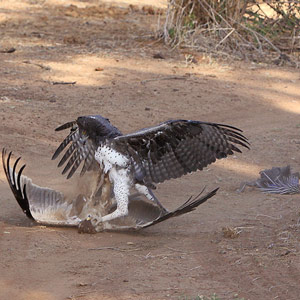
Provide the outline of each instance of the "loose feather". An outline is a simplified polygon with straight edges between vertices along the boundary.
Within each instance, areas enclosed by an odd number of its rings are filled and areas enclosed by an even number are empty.
[[[255,181],[242,183],[238,191],[243,192],[246,186],[251,186],[259,188],[259,190],[265,193],[278,194],[295,194],[300,193],[300,189],[299,180],[300,176],[298,172],[293,174],[289,165],[284,167],[274,167],[271,169],[267,169],[260,172],[260,177]]]

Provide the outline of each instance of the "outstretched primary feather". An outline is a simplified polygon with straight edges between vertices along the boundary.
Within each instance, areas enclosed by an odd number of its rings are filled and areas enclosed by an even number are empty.
[[[130,159],[132,166],[132,170],[137,180],[149,183],[160,183],[168,179],[181,177],[181,176],[204,168],[218,159],[224,158],[236,152],[241,152],[239,146],[249,148],[249,144],[247,138],[242,134],[240,129],[227,125],[205,122],[186,120],[173,120],[164,122],[156,126],[140,130],[134,133],[122,135],[119,130],[110,124],[108,120],[100,116],[89,116],[78,118],[76,128],[74,130],[74,122],[69,122],[59,127],[59,130],[72,126],[72,130],[65,140],[59,146],[53,156],[53,160],[64,150],[72,140],[72,143],[59,163],[59,167],[69,160],[63,171],[65,174],[69,169],[68,179],[72,176],[83,160],[85,162],[81,173],[83,174],[95,156],[95,152],[99,146],[107,144],[112,148],[121,153]],[[85,118],[89,122],[84,122]]]

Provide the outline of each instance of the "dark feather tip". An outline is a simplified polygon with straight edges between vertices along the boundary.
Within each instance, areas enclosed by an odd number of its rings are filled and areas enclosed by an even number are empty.
[[[59,131],[64,130],[71,127],[75,124],[76,124],[76,121],[70,121],[72,122],[68,122],[56,128],[55,131]]]
[[[173,217],[179,216],[185,214],[194,210],[200,205],[204,203],[209,199],[214,196],[215,196],[219,188],[216,188],[216,189],[203,196],[201,196],[204,190],[197,196],[194,198],[190,197],[186,202],[175,210],[161,216],[150,223],[149,223],[142,227],[146,228],[166,220]]]
[[[12,155],[12,151],[7,155],[6,149],[2,149],[2,158],[3,168],[10,187],[14,195],[14,196],[22,210],[26,215],[29,219],[34,219],[30,211],[29,202],[27,196],[26,189],[26,185],[25,183],[22,189],[21,183],[21,179],[22,173],[26,165],[24,165],[18,170],[20,171],[16,171],[17,167],[18,164],[21,158],[19,157],[14,163],[12,171],[11,172],[10,160]]]

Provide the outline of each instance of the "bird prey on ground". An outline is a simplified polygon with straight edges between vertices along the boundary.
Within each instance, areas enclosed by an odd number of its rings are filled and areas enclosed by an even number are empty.
[[[128,215],[129,197],[131,188],[146,196],[148,200],[153,201],[161,210],[163,216],[169,213],[153,194],[152,189],[155,189],[155,184],[161,183],[168,179],[177,178],[189,173],[200,170],[219,159],[224,158],[236,152],[241,152],[238,146],[249,148],[247,138],[243,136],[240,129],[228,125],[188,120],[171,120],[149,128],[142,129],[133,133],[124,135],[105,118],[99,115],[79,116],[76,121],[65,123],[55,130],[59,131],[70,128],[70,132],[55,152],[52,159],[57,158],[66,147],[71,143],[57,166],[65,165],[62,174],[68,173],[67,178],[71,177],[83,161],[81,176],[97,164],[111,183],[117,209],[106,215],[90,215],[93,224],[97,231],[101,231],[105,223],[124,216]],[[96,194],[96,188],[91,198]],[[102,181],[99,175],[99,183]]]
[[[91,197],[90,193],[92,188],[85,189],[79,188],[80,194],[73,185],[73,195],[65,195],[59,191],[34,184],[31,179],[22,174],[26,165],[19,167],[20,156],[11,166],[12,151],[8,155],[6,149],[2,150],[2,162],[4,171],[11,189],[19,205],[28,218],[45,225],[64,226],[77,226],[80,233],[96,233],[97,231],[91,222],[90,215],[106,215],[115,210],[116,206],[112,192],[112,187],[108,177],[104,177],[103,181],[99,184],[97,192]],[[191,197],[179,207],[173,211],[167,213],[160,207],[145,200],[141,194],[129,194],[128,216],[121,218],[117,218],[108,222],[103,223],[103,228],[108,230],[135,229],[145,228],[169,219],[192,211],[197,207],[215,195],[218,189],[216,189],[211,192],[203,196],[200,194],[193,198]],[[95,171],[89,171],[79,179],[81,184],[86,181],[93,186],[93,177],[98,177],[101,170],[99,169]]]
[[[240,192],[244,192],[246,186],[257,187],[261,191],[265,193],[276,194],[296,194],[300,193],[300,186],[299,182],[300,176],[299,172],[291,173],[291,168],[289,165],[284,167],[272,167],[272,169],[266,169],[259,172],[260,176],[257,180],[248,182],[241,183],[240,188],[236,191]]]

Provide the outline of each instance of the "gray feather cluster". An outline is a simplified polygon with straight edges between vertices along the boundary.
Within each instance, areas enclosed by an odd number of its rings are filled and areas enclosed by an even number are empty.
[[[284,167],[274,167],[271,169],[267,169],[260,172],[260,177],[256,181],[250,182],[242,183],[238,191],[243,192],[246,186],[251,186],[259,188],[262,192],[266,193],[277,194],[295,194],[300,193],[300,189],[299,180],[300,177],[299,172],[293,174],[289,165]]]

